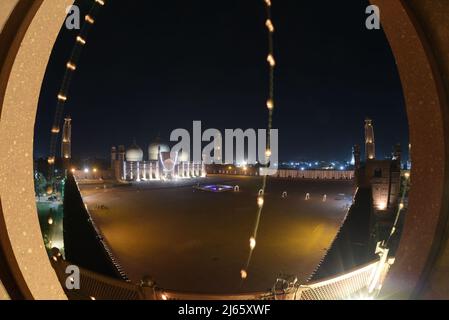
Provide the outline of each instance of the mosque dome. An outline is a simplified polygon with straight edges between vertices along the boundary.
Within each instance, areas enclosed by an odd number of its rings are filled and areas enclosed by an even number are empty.
[[[159,158],[159,153],[162,152],[170,152],[170,150],[169,146],[165,144],[158,141],[150,144],[148,148],[149,160],[152,161],[157,161]]]
[[[132,146],[126,150],[126,161],[131,162],[139,162],[143,160],[143,150],[134,142]]]

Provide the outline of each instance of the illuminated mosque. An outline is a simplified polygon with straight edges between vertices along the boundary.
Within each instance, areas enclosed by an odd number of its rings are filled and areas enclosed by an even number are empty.
[[[142,181],[163,180],[184,179],[202,177],[206,177],[206,169],[204,163],[200,163],[190,162],[189,156],[185,153],[171,153],[170,147],[156,139],[156,141],[150,144],[148,148],[148,160],[144,160],[144,153],[143,149],[139,147],[135,141],[129,148],[125,149],[125,146],[121,145],[117,147],[113,146],[111,150],[111,167],[117,180],[126,181]]]

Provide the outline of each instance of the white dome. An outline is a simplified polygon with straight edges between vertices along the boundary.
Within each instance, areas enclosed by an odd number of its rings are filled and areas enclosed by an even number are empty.
[[[126,161],[133,162],[139,162],[143,160],[143,151],[138,145],[134,143],[131,147],[127,149],[126,154]]]
[[[149,160],[152,161],[157,161],[159,158],[159,153],[162,152],[170,152],[170,149],[168,145],[160,143],[152,143],[148,148]]]

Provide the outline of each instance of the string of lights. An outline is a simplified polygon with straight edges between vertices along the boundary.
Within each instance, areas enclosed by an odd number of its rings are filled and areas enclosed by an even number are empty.
[[[388,247],[392,238],[396,232],[397,230],[397,225],[398,225],[401,214],[405,207],[405,200],[409,186],[410,180],[410,173],[406,172],[404,175],[403,188],[401,197],[399,205],[396,213],[396,217],[390,233],[385,245],[388,249]]]
[[[76,38],[75,44],[71,52],[70,58],[66,64],[66,69],[59,92],[57,96],[57,102],[53,124],[51,130],[51,138],[48,162],[49,166],[49,171],[48,178],[49,182],[53,181],[55,168],[56,150],[60,135],[62,119],[63,118],[65,105],[68,99],[70,85],[74,74],[77,69],[81,54],[87,42],[88,35],[94,24],[99,11],[105,4],[105,0],[94,0],[89,10],[87,15],[85,15],[83,24]]]
[[[273,115],[275,107],[274,90],[274,86],[276,62],[274,52],[274,39],[275,27],[272,18],[272,0],[264,0],[264,3],[266,11],[266,17],[265,26],[267,30],[268,38],[268,50],[267,61],[269,68],[269,79],[268,96],[266,104],[268,111],[267,140],[266,144],[267,148],[265,153],[266,159],[266,163],[268,164],[272,154],[270,142],[271,142],[271,132],[273,120]],[[258,209],[254,229],[249,241],[249,252],[245,267],[240,272],[241,279],[244,280],[248,277],[248,270],[250,266],[252,257],[257,243],[257,237],[265,201],[265,193],[267,182],[267,174],[264,174],[262,185],[257,198],[257,203]]]

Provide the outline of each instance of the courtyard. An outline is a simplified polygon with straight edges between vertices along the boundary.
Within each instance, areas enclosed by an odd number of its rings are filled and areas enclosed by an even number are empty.
[[[338,231],[352,202],[354,187],[352,181],[298,180],[268,179],[264,208],[261,219],[257,241],[246,280],[241,281],[240,270],[245,267],[249,251],[249,240],[253,231],[257,214],[257,197],[262,181],[260,177],[230,176],[210,176],[206,178],[166,182],[155,181],[135,183],[121,187],[98,184],[80,185],[83,199],[105,240],[131,280],[137,284],[145,276],[151,276],[161,288],[180,291],[203,293],[243,293],[261,291],[271,288],[279,275],[295,275],[302,284],[308,279],[324,256]],[[210,192],[199,190],[197,186],[212,185],[239,187],[238,191]],[[306,201],[306,194],[310,194],[310,199]],[[285,191],[288,197],[281,197]]]

